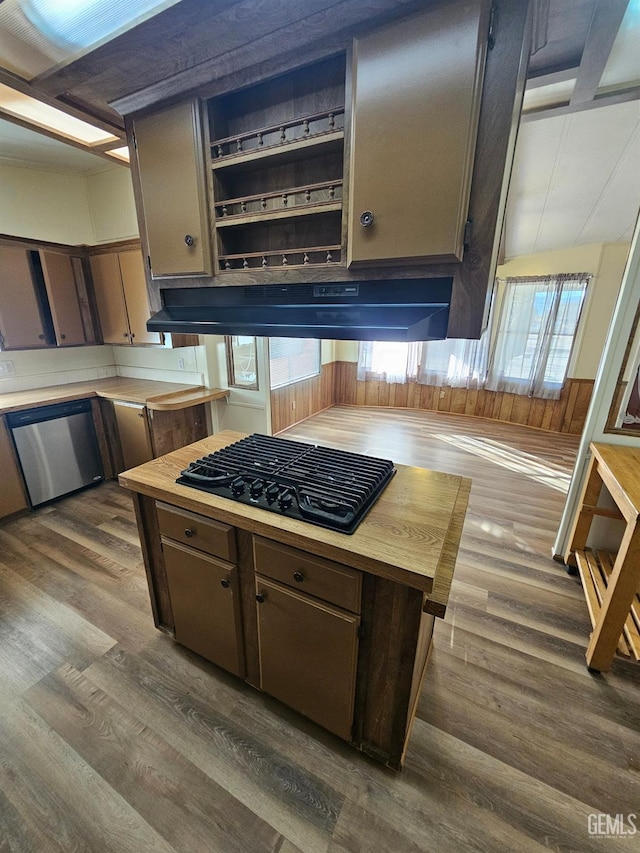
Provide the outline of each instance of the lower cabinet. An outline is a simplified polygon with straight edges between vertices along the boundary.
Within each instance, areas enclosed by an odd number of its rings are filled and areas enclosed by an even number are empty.
[[[237,676],[244,676],[244,664],[237,570],[233,565],[209,555],[163,538],[162,542],[168,586],[174,622],[175,640]]]
[[[28,508],[28,503],[26,497],[22,476],[9,433],[4,416],[0,418],[0,469],[2,480],[2,485],[0,489],[0,519]]]
[[[261,689],[346,740],[351,740],[352,731],[360,617],[340,610],[310,596],[302,594],[262,577],[256,576],[256,596],[258,604],[258,634]]]
[[[171,625],[176,641],[187,647],[230,672],[241,677],[245,675],[243,636],[237,561],[236,533],[234,528],[191,512],[158,502],[155,507],[171,615]]]
[[[122,455],[122,460],[125,470],[138,466],[154,458],[148,419],[147,409],[144,405],[125,402],[115,401],[113,404]]]

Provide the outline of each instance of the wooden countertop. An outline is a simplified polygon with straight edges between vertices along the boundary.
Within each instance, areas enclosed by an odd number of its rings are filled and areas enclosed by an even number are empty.
[[[0,394],[0,415],[23,409],[96,396],[146,405],[151,409],[160,410],[173,410],[185,408],[212,400],[227,397],[230,391],[223,389],[209,389],[197,386],[121,377],[103,379],[41,388],[23,391]]]
[[[428,595],[424,610],[438,616],[445,614],[471,483],[467,478],[420,468],[397,465],[397,473],[374,504],[353,535],[347,535],[174,483],[181,471],[195,459],[219,449],[244,437],[240,432],[224,431],[125,472],[118,477],[123,487],[303,550],[421,590]]]

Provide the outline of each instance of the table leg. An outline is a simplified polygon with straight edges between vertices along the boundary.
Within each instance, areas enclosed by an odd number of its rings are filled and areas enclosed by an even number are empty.
[[[621,633],[637,591],[640,578],[640,527],[634,519],[627,527],[609,580],[605,597],[587,650],[586,657],[589,668],[599,671],[606,671],[610,668]]]

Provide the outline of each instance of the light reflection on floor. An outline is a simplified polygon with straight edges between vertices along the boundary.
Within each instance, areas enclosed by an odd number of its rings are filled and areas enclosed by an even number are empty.
[[[433,434],[436,438],[455,447],[486,459],[507,469],[523,475],[536,482],[540,483],[563,493],[567,492],[571,477],[567,472],[550,463],[541,463],[537,457],[530,454],[519,451],[501,442],[486,438],[476,438],[463,435],[439,434]]]

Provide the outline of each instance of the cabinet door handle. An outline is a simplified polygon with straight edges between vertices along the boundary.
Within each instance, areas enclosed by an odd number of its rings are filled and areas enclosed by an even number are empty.
[[[191,247],[193,246],[195,241],[193,236],[189,234],[185,234],[184,241],[187,247]]]
[[[374,220],[374,214],[370,211],[366,210],[361,213],[360,218],[360,224],[364,227],[369,227],[373,224]]]
[[[298,583],[302,583],[304,580],[304,575],[299,571],[295,571],[293,574],[293,579]]]
[[[184,533],[187,538],[191,538],[195,535],[195,531],[191,528],[185,528]]]
[[[227,579],[225,578],[220,581],[222,587],[225,588],[225,589],[230,587],[230,581]]]
[[[266,599],[266,595],[264,594],[260,594],[260,593],[256,595],[256,600],[259,604],[264,603]]]

